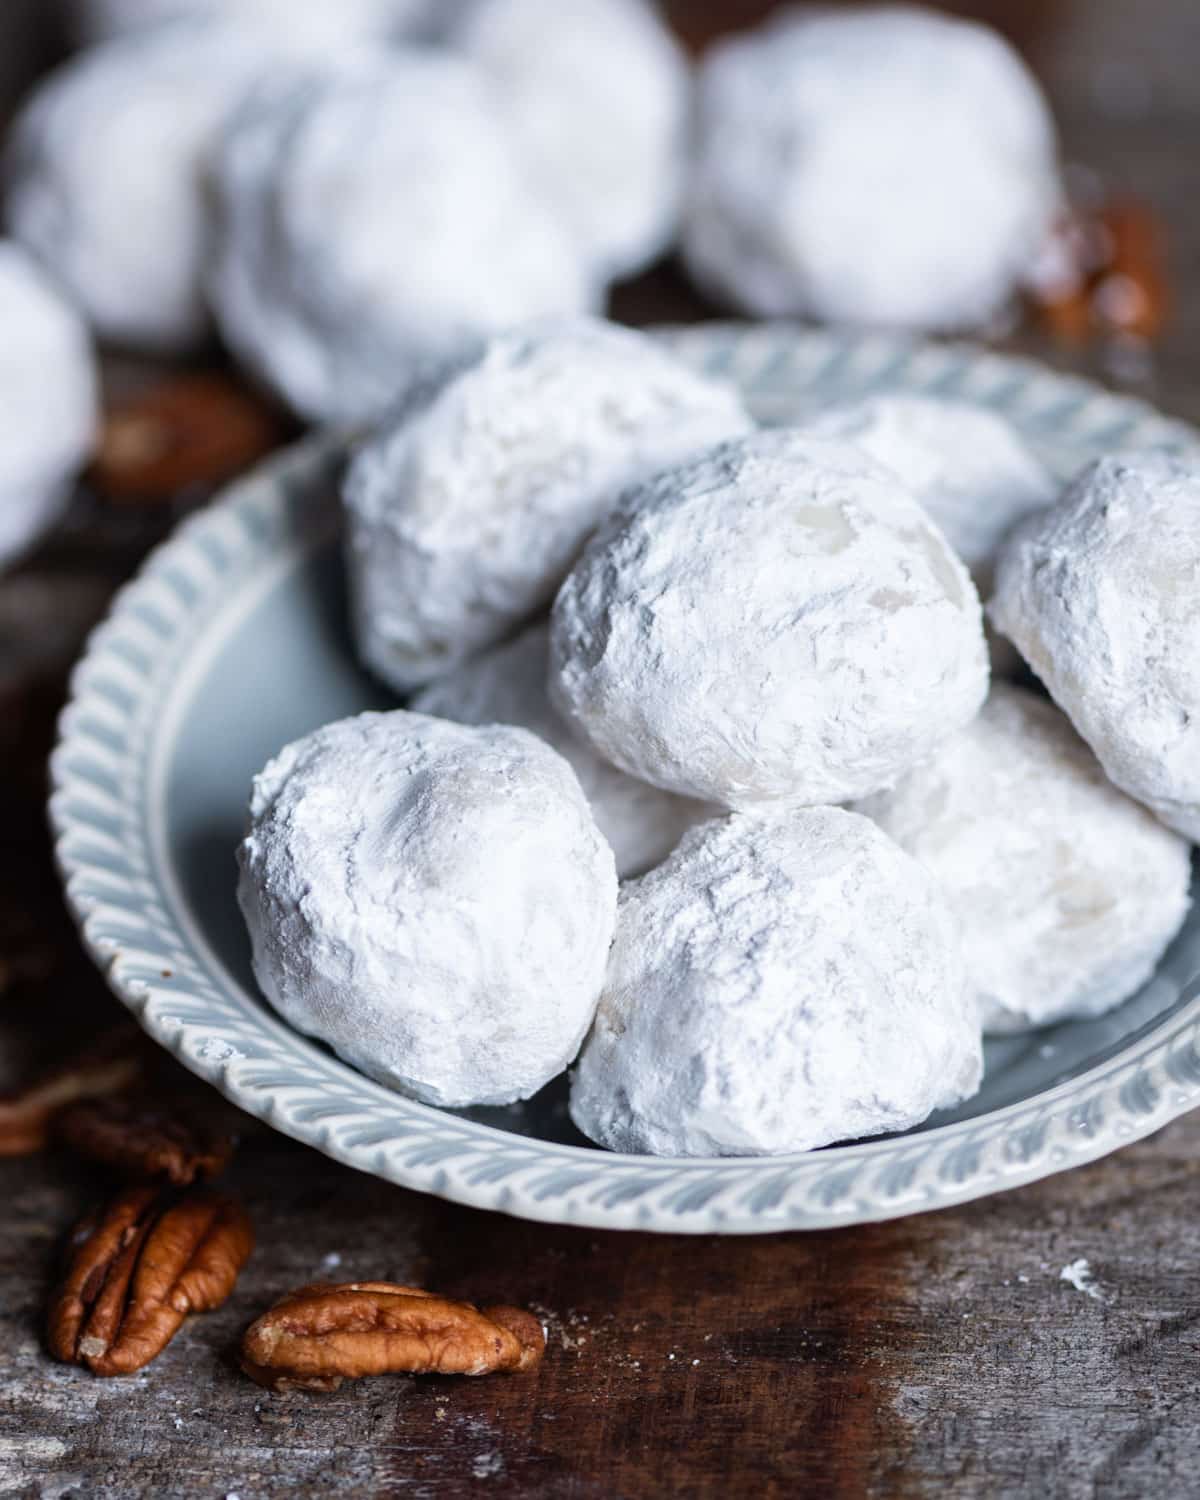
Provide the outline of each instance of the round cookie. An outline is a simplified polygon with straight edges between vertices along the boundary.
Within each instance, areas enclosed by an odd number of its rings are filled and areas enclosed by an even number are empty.
[[[732,387],[695,374],[647,336],[595,320],[572,320],[513,331],[493,338],[474,359],[465,359],[441,386],[434,381],[366,443],[350,468],[344,488],[354,620],[360,653],[370,668],[403,693],[508,636],[549,602],[589,534],[614,506],[623,486],[752,425]]]
[[[240,31],[184,24],[138,33],[75,56],[38,87],[16,121],[8,156],[7,214],[11,231],[46,267],[71,296],[102,340],[159,353],[182,353],[202,343],[210,328],[202,284],[211,227],[203,180],[204,162],[224,123],[273,54]]]
[[[493,330],[532,319],[584,311],[599,292],[571,236],[530,178],[494,111],[481,74],[462,59],[413,49],[361,60],[356,65],[289,75],[258,91],[232,121],[219,153],[215,173],[221,228],[210,290],[223,335],[240,359],[309,420],[351,423],[378,415],[430,361],[460,353]]]
[[[833,808],[733,815],[694,828],[661,867],[623,888],[604,995],[572,1080],[570,1111],[576,1125],[590,1138],[615,1150],[663,1155],[749,1155],[809,1150],[835,1141],[909,1128],[979,1088],[982,1061],[978,1019],[966,986],[952,919],[933,878],[865,818]]]
[[[1052,504],[1060,490],[1050,473],[1004,416],[973,403],[897,393],[875,396],[822,411],[804,426],[816,435],[850,442],[895,474],[931,516],[972,575],[982,595],[989,592],[995,558],[1004,539],[1023,518]]]
[[[0,239],[0,325],[5,330],[0,359],[0,564],[20,554],[57,516],[69,494],[68,481],[86,460],[93,440],[97,414],[97,380],[91,348],[82,320],[35,264],[17,245]]]
[[[447,40],[483,67],[525,157],[605,278],[632,273],[659,257],[675,235],[684,184],[690,89],[688,70],[681,51],[651,7],[640,0],[471,0],[457,10]]]
[[[299,32],[325,45],[336,45],[353,36],[382,40],[403,33],[424,18],[429,0],[73,0],[74,24],[79,35],[87,42],[99,41],[182,18],[202,18],[263,26],[277,33],[294,36]]]
[[[558,594],[552,616],[550,697],[571,726],[611,763],[662,788],[733,808],[774,801],[834,803],[886,788],[974,717],[987,692],[988,668],[979,603],[969,577],[927,515],[890,474],[851,446],[787,430],[759,433],[724,445],[637,488],[587,547]]]
[[[1044,246],[1061,202],[1052,119],[1034,78],[1002,37],[985,27],[909,6],[834,9],[809,5],[785,12],[756,30],[718,44],[706,56],[699,78],[698,143],[683,238],[686,261],[701,286],[740,309],[759,316],[807,315],[821,320],[936,330],[981,327],[1002,310]]]
[[[997,683],[977,720],[892,789],[857,806],[937,878],[958,922],[969,981],[977,997],[986,1031],[1005,1032],[1103,1014],[1131,994],[1148,978],[1189,911],[1189,846],[1108,782],[1094,757],[1056,707],[1027,691]]]
[[[564,756],[575,772],[600,830],[613,849],[619,878],[638,875],[662,862],[692,825],[714,814],[710,806],[666,793],[617,770],[572,736],[550,704],[546,688],[548,657],[548,625],[535,624],[509,643],[493,649],[460,666],[419,693],[409,704],[413,711],[474,725],[504,722],[530,730]]]
[[[327,726],[282,750],[254,781],[248,834],[239,849],[239,900],[250,933],[256,977],[268,999],[291,1024],[326,1042],[364,1073],[419,1100],[448,1107],[505,1103],[531,1095],[572,1061],[595,1010],[614,924],[617,885],[612,859],[567,762],[528,732],[508,727],[469,728],[401,711],[353,717]]]
[[[1023,523],[1001,553],[989,615],[995,627],[1014,643],[1096,755],[1111,780],[1187,838],[1200,841],[1200,465],[1164,454],[1148,453],[1106,457],[1085,468],[1054,507]]]

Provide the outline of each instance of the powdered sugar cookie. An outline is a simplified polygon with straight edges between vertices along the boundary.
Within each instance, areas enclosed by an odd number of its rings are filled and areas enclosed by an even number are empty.
[[[691,80],[682,53],[650,6],[639,0],[471,0],[455,9],[447,40],[479,64],[489,78],[499,106],[533,171],[605,278],[633,272],[658,257],[674,237],[684,181]]]
[[[987,1030],[1007,1031],[1102,1014],[1130,995],[1148,978],[1187,914],[1191,856],[1187,844],[1109,783],[1095,758],[1056,707],[1027,691],[997,683],[979,717],[928,762],[908,774],[896,788],[858,805],[939,880],[959,924],[968,974]]]
[[[987,692],[988,668],[979,603],[969,577],[929,518],[892,475],[854,448],[796,431],[773,431],[733,441],[640,485],[586,549],[560,591],[553,610],[551,697],[572,727],[612,764],[668,790],[737,808],[765,802],[834,803],[886,787],[974,717]]]
[[[157,352],[183,352],[202,342],[210,328],[202,284],[211,227],[203,186],[203,167],[223,124],[273,56],[255,38],[206,26],[180,25],[135,34],[74,57],[40,84],[16,121],[9,149],[7,211],[11,231],[46,267],[71,296],[101,339]]]
[[[1054,133],[1049,110],[1033,78],[1009,45],[987,28],[910,6],[836,9],[806,5],[784,12],[757,30],[717,44],[703,61],[699,83],[699,142],[684,230],[685,258],[700,284],[755,316],[804,315],[835,322],[941,329],[984,326],[1004,306],[1041,251],[1061,202]]]
[[[183,18],[200,18],[255,25],[294,37],[299,32],[326,45],[338,45],[351,36],[382,40],[406,33],[426,18],[429,0],[73,0],[76,27],[83,40],[93,42]]]
[[[849,441],[897,475],[937,524],[984,594],[989,592],[996,554],[1003,540],[1023,518],[1051,504],[1060,491],[1051,474],[1002,415],[970,402],[894,393],[867,398],[820,412],[806,427],[818,435]]]
[[[571,1118],[590,1138],[615,1150],[670,1155],[747,1155],[806,1150],[834,1141],[908,1128],[977,1090],[981,1074],[980,1029],[966,985],[952,920],[932,877],[864,817],[823,807],[764,816],[740,813],[699,826],[657,870],[623,888],[608,975],[594,1025],[572,1079]]]
[[[505,638],[548,603],[587,537],[630,482],[752,425],[732,387],[694,373],[645,335],[593,320],[573,320],[515,331],[492,339],[475,359],[465,360],[439,389],[436,381],[363,447],[350,469],[344,490],[348,516],[348,552],[358,649],[371,669],[402,692],[433,678],[471,655]]]
[[[96,375],[92,353],[83,322],[35,264],[13,242],[0,240],[0,325],[5,331],[0,353],[0,564],[19,554],[56,518],[68,495],[68,481],[86,459],[94,435],[97,402]]]
[[[995,627],[1012,640],[1094,752],[1112,781],[1189,839],[1200,840],[1200,468],[1181,459],[1152,453],[1104,458],[1085,469],[1055,506],[1020,526],[1000,556],[990,614]]]
[[[525,168],[493,107],[482,75],[465,61],[429,51],[397,51],[348,65],[287,75],[258,91],[231,123],[217,159],[216,181],[221,227],[210,289],[224,338],[246,364],[310,420],[352,422],[375,416],[401,393],[427,362],[464,351],[497,327],[587,310],[599,297],[599,285],[570,234]]]
[[[239,899],[251,937],[257,978],[269,1000],[292,1025],[327,1042],[363,1072],[421,1101],[447,1106],[508,1102],[531,1095],[572,1060],[595,1011],[613,928],[617,887],[613,860],[566,761],[530,733],[507,727],[470,728],[400,711],[364,715],[327,726],[285,748],[254,781],[248,834],[239,851]]]

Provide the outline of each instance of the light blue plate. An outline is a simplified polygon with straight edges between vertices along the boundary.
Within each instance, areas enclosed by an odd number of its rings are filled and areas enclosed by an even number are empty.
[[[156,551],[95,634],[76,672],[53,763],[52,817],[69,898],[87,943],[119,995],[154,1037],[243,1108],[354,1167],[462,1202],[555,1222],[689,1232],[760,1232],[861,1222],[963,1201],[1092,1159],[1153,1131],[1200,1100],[1200,916],[1194,915],[1149,985],[1108,1017],[991,1044],[984,1090],[966,1106],[908,1135],[784,1158],[684,1160],[616,1156],[587,1146],[567,1121],[562,1079],[526,1105],[453,1114],[409,1102],[370,1081],[280,1021],[257,994],[234,896],[234,856],[251,776],[282,744],[330,720],[391,700],[357,669],[349,643],[337,546],[337,445],[317,440],[290,452],[235,487]],[[887,388],[963,397],[1004,411],[1062,476],[1098,452],[1132,444],[1196,452],[1197,435],[1133,401],[1027,363],[966,348],[765,327],[710,326],[662,335],[693,364],[735,378],[761,420],[779,423],[829,401]]]

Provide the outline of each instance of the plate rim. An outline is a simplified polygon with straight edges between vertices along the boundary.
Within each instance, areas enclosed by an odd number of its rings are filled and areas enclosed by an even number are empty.
[[[625,1155],[520,1136],[404,1099],[359,1074],[276,1016],[259,998],[242,1022],[223,1014],[218,975],[206,974],[156,880],[148,807],[152,746],[134,734],[154,707],[159,674],[197,612],[220,599],[240,549],[263,545],[273,526],[291,525],[318,466],[334,464],[344,439],[318,433],[277,454],[181,523],[116,594],[73,669],[51,760],[49,813],[59,873],[84,944],[115,993],[156,1041],[251,1115],[359,1170],[463,1204],[545,1222],[678,1233],[762,1233],[869,1222],[960,1203],[1083,1164],[1151,1133],[1200,1103],[1200,983],[1174,1013],[1086,1072],[972,1119],[945,1124],[921,1133],[774,1157],[671,1158]],[[810,384],[814,368],[855,365],[885,378],[922,364],[926,389],[970,396],[975,384],[1020,400],[1043,400],[1075,421],[1113,422],[1157,445],[1199,450],[1200,433],[1146,403],[1028,359],[967,344],[816,330],[797,325],[720,322],[656,330],[668,344],[705,367],[735,375],[752,367],[779,381],[788,365]],[[295,545],[302,554],[321,544],[318,516],[306,516]],[[258,1043],[254,1068],[227,1036]],[[284,1082],[289,1067],[312,1074],[305,1082]],[[213,1028],[225,1030],[226,1042],[213,1047]]]

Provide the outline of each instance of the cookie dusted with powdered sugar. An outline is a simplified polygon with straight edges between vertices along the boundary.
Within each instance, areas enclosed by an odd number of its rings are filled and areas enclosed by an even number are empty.
[[[560,712],[600,755],[629,773],[671,791],[736,808],[768,802],[834,803],[886,788],[973,718],[987,693],[988,665],[978,600],[968,574],[925,513],[894,476],[853,447],[793,431],[773,431],[732,441],[637,487],[585,550],[557,596],[552,619],[551,697]]]
[[[1016,645],[1119,788],[1151,808],[1166,824],[1194,841],[1200,840],[1200,464],[1162,454],[1147,453],[1103,458],[1084,470],[1054,507],[1021,526],[1001,554],[989,614],[994,626]]]
[[[69,496],[69,481],[88,457],[97,421],[97,378],[92,352],[83,322],[35,263],[13,242],[0,239],[0,324],[5,334],[0,349],[0,565],[24,550],[58,515]]]
[[[429,51],[397,50],[348,65],[285,75],[257,91],[232,120],[216,158],[215,175],[219,231],[210,289],[222,333],[238,357],[310,421],[354,422],[377,416],[430,361],[461,352],[492,331],[534,319],[584,312],[598,301],[600,285],[555,207],[548,202],[506,132],[480,71],[462,59]]]
[[[212,226],[202,178],[207,157],[225,122],[263,71],[277,60],[279,50],[244,32],[184,23],[134,34],[71,58],[39,85],[16,120],[7,155],[7,215],[11,232],[48,268],[103,340],[153,352],[179,353],[200,345],[210,330],[203,283]]]
[[[1150,975],[1189,911],[1189,845],[1108,782],[1098,762],[1057,708],[1027,691],[998,683],[979,717],[930,761],[907,775],[895,789],[857,806],[938,878],[958,922],[967,970],[987,1030],[1003,1032],[1102,1014],[1134,992]]]
[[[462,665],[417,695],[410,704],[413,711],[469,724],[505,723],[523,727],[538,735],[567,759],[576,773],[598,826],[614,850],[618,875],[623,878],[640,874],[661,862],[691,826],[715,813],[711,806],[675,796],[620,772],[569,733],[547,696],[548,626],[538,623],[510,642]]]
[[[685,176],[690,80],[684,56],[651,6],[643,0],[469,0],[451,11],[447,41],[477,62],[487,75],[501,111],[533,171],[605,278],[629,274],[655,260],[674,238]]]
[[[473,360],[465,360],[440,388],[434,383],[361,449],[343,488],[349,520],[347,550],[358,650],[369,667],[401,692],[416,687],[509,635],[549,602],[589,534],[611,509],[626,485],[752,425],[733,387],[698,375],[646,336],[595,320],[580,319],[519,330],[492,339]]]
[[[615,917],[617,884],[611,851],[596,827],[574,774],[562,757],[525,730],[506,727],[470,728],[401,711],[365,715],[331,724],[285,748],[254,781],[248,834],[239,849],[239,899],[251,937],[255,972],[264,993],[285,1018],[373,1077],[420,1101],[444,1106],[503,1103],[530,1096],[572,1060],[590,1023],[602,983]]]
[[[894,473],[931,516],[985,595],[989,589],[996,555],[1004,539],[1021,520],[1055,501],[1060,487],[1007,419],[974,403],[898,393],[875,396],[822,411],[804,426],[816,435],[849,441]]]
[[[735,306],[757,316],[805,315],[832,322],[943,330],[983,326],[1003,309],[1043,248],[1061,204],[1052,119],[1038,85],[1012,48],[990,29],[911,6],[853,8],[806,6],[784,11],[756,30],[717,44],[704,60],[699,79],[698,138],[683,240],[686,262],[701,285]]]
[[[84,41],[93,42],[183,18],[200,18],[256,25],[293,36],[299,32],[328,45],[337,45],[352,35],[379,41],[406,34],[427,18],[430,0],[71,0],[76,31]]]
[[[597,1015],[572,1080],[570,1110],[579,1129],[613,1150],[664,1155],[751,1155],[807,1150],[836,1141],[909,1128],[977,1090],[982,1072],[980,1030],[948,908],[932,877],[867,819],[846,811],[825,808],[729,816],[695,828],[660,868],[623,888],[609,970]]]

